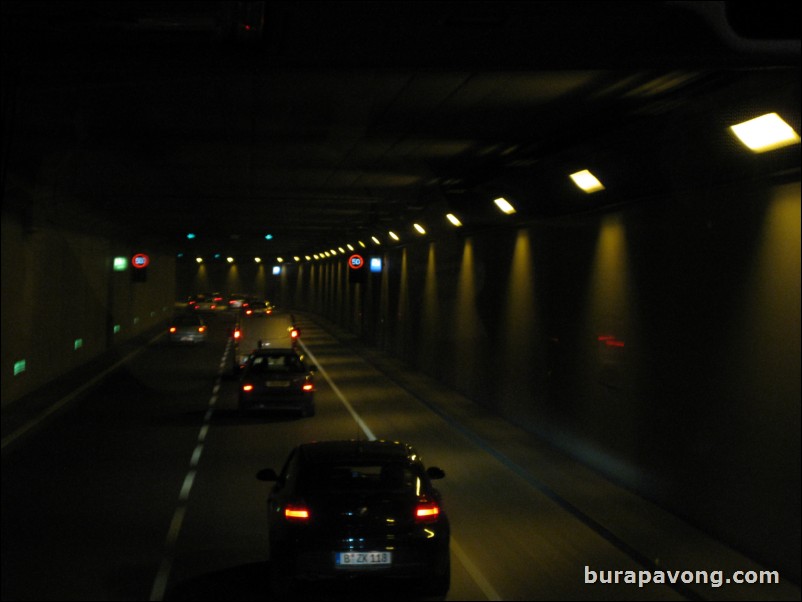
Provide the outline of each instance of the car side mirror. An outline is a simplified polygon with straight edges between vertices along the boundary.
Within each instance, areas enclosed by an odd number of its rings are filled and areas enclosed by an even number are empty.
[[[265,481],[278,481],[278,476],[274,469],[270,468],[266,468],[257,472],[256,477],[258,480]]]
[[[435,466],[432,466],[427,468],[426,472],[428,477],[433,480],[445,478],[445,471],[440,468]]]

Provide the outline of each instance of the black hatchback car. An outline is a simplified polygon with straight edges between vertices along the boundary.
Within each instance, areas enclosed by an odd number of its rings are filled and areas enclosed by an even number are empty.
[[[392,579],[412,586],[411,590],[429,596],[445,596],[450,586],[450,526],[438,491],[430,481],[445,477],[444,471],[436,467],[427,468],[412,447],[398,441],[315,441],[298,446],[290,454],[280,474],[270,467],[257,472],[257,479],[275,482],[267,501],[272,582],[279,596],[295,591],[298,581],[365,579],[370,581]]]
[[[307,362],[295,349],[267,347],[253,351],[248,358],[240,380],[239,403],[240,412],[245,413],[256,410],[297,410],[302,416],[309,417],[314,416],[315,412],[314,394],[315,390],[314,373],[316,366]]]

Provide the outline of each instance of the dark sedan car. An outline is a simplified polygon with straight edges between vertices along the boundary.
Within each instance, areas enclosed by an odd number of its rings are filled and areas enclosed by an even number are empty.
[[[317,368],[308,362],[293,348],[277,348],[269,347],[253,351],[247,360],[240,379],[239,406],[241,412],[256,410],[298,410],[302,416],[313,416],[315,412],[314,395],[315,387],[313,371]]]
[[[276,482],[268,497],[268,519],[272,582],[280,596],[295,591],[299,581],[366,579],[370,582],[396,579],[397,585],[409,585],[413,591],[432,596],[445,596],[450,586],[450,526],[438,492],[430,481],[446,476],[439,467],[426,467],[412,447],[399,441],[347,441],[323,441],[300,445],[291,452],[279,476],[271,467],[260,471],[257,479]]]

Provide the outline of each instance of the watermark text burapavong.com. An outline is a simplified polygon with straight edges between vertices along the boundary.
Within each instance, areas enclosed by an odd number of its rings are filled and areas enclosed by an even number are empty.
[[[599,584],[603,585],[620,584],[629,584],[643,587],[649,584],[663,584],[708,585],[713,588],[717,588],[727,584],[751,584],[772,585],[779,584],[780,580],[778,571],[761,570],[735,571],[725,577],[725,572],[720,570],[675,570],[595,570],[586,565],[584,569],[584,579],[586,584]]]

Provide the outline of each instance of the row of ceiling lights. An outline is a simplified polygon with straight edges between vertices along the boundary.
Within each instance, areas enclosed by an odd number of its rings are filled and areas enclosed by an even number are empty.
[[[747,148],[756,153],[760,153],[799,143],[800,138],[796,131],[776,113],[771,113],[729,127],[731,131]],[[587,169],[569,175],[576,186],[585,192],[591,194],[605,189],[604,185]],[[346,244],[345,248],[341,246],[309,255],[292,257],[295,262],[319,260],[358,251],[352,244]],[[516,213],[515,207],[505,198],[500,197],[492,201],[502,213],[509,215]],[[462,223],[455,214],[449,213],[444,217],[454,227],[461,227]],[[418,235],[426,235],[426,229],[420,223],[414,223],[413,228]],[[394,242],[400,242],[400,237],[391,229],[386,235]],[[374,235],[370,238],[375,247],[382,244],[378,237]],[[361,240],[356,243],[362,248],[367,248],[367,244]],[[280,264],[285,262],[285,258],[276,256],[276,261]],[[234,263],[234,257],[227,257],[227,263]],[[253,257],[256,263],[262,263],[261,257]],[[197,257],[196,261],[202,264],[203,258]],[[265,235],[266,239],[271,240],[273,235]]]

